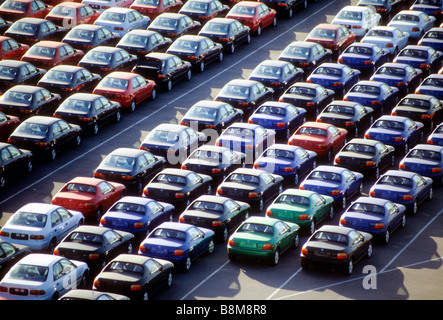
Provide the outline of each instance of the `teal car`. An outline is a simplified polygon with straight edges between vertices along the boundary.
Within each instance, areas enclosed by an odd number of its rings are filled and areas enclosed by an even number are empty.
[[[266,212],[266,217],[278,219],[299,225],[301,229],[306,230],[312,235],[315,230],[315,226],[326,218],[332,219],[334,212],[334,200],[331,196],[322,195],[316,192],[312,191],[296,189],[287,189],[282,193],[280,194],[268,208]]]

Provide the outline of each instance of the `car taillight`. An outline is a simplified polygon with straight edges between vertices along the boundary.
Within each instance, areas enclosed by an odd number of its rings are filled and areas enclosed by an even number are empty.
[[[96,260],[100,258],[100,255],[96,253],[92,253],[88,255],[88,259],[91,260]]]
[[[307,214],[300,214],[298,218],[300,220],[309,220],[310,218],[311,217]]]
[[[273,244],[268,243],[264,243],[266,244],[263,244],[262,249],[265,250],[272,250],[274,248]]]
[[[30,238],[32,240],[44,240],[45,236],[44,238],[44,235],[31,235]]]
[[[185,254],[184,250],[179,249],[175,249],[177,250],[174,250],[173,255],[176,256],[183,256]]]
[[[336,256],[336,258],[341,260],[343,259],[347,259],[348,257],[349,256],[345,253],[338,253]]]

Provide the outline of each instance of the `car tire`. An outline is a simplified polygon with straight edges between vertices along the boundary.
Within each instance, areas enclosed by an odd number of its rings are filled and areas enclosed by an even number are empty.
[[[6,184],[6,180],[4,176],[0,176],[0,189],[4,188]]]
[[[102,207],[99,207],[96,212],[95,218],[97,223],[98,222],[99,223],[103,213],[102,211]]]
[[[262,28],[261,24],[259,24],[256,31],[256,35],[259,36],[260,36],[262,32]]]
[[[115,122],[118,123],[121,121],[121,111],[119,110],[118,109],[115,115]]]
[[[310,222],[308,231],[309,235],[312,235],[315,231],[315,221],[313,218]]]
[[[99,132],[99,128],[100,130],[98,123],[95,121],[92,126],[92,133],[94,136],[98,134]]]
[[[155,100],[157,96],[157,91],[156,87],[154,87],[151,93],[150,100]]]
[[[173,85],[172,81],[173,80],[169,79],[166,86],[166,89],[168,92],[172,91]]]
[[[202,60],[199,65],[199,71],[200,73],[204,72],[205,68],[205,64],[204,60]]]
[[[134,98],[131,102],[130,109],[129,111],[132,112],[134,112],[136,108],[136,102]]]
[[[354,262],[352,258],[351,258],[348,263],[345,267],[345,271],[344,269],[346,275],[350,276],[353,272],[354,268]]]
[[[373,249],[372,242],[370,242],[367,249],[367,252],[365,257],[367,258],[371,258],[373,253]]]
[[[192,264],[192,260],[190,255],[188,255],[186,259],[184,264],[183,265],[183,269],[186,273],[187,272],[191,269]]]
[[[278,265],[278,264],[280,260],[280,252],[278,248],[277,248],[274,253],[271,261],[271,264],[274,266]]]
[[[187,73],[186,80],[189,81],[192,79],[192,72],[190,68]]]
[[[169,272],[168,275],[166,283],[166,287],[168,288],[172,287],[173,281],[173,276],[172,272]]]
[[[57,156],[57,152],[55,146],[53,146],[49,152],[49,156],[50,160],[55,160]]]
[[[230,54],[234,54],[235,52],[235,46],[234,42],[232,42],[229,48],[229,52]]]
[[[390,229],[388,228],[385,233],[385,234],[383,238],[383,242],[384,244],[388,244],[390,240]]]
[[[293,244],[293,249],[299,248],[298,247],[300,243],[300,237],[298,233],[299,232],[297,232],[294,239]]]
[[[223,51],[220,51],[219,54],[218,58],[218,62],[222,62],[224,58],[224,56]]]
[[[127,248],[126,253],[130,254],[134,253],[134,246],[132,241],[129,241]]]
[[[215,243],[213,238],[212,237],[208,245],[207,254],[209,255],[213,253],[215,248]]]

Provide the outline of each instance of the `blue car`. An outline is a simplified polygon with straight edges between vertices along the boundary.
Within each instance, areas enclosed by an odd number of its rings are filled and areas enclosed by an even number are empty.
[[[434,49],[439,51],[443,51],[443,28],[437,27],[433,28],[432,27],[429,31],[424,34],[422,38],[418,41],[418,45],[428,46],[434,48]]]
[[[369,80],[383,82],[387,84],[392,87],[396,87],[399,91],[399,96],[403,96],[410,92],[412,93],[420,83],[422,79],[422,71],[413,67],[408,64],[404,63],[395,63],[389,62],[384,64],[374,72],[374,73]]]
[[[275,131],[266,129],[260,125],[245,123],[234,123],[225,130],[217,139],[215,143],[218,146],[225,147],[237,152],[243,152],[246,156],[246,165],[252,165],[255,159],[268,147],[275,143]]]
[[[248,123],[261,125],[263,128],[275,130],[277,138],[283,139],[286,142],[297,128],[302,124],[306,122],[306,110],[303,108],[295,107],[293,104],[285,102],[279,102],[269,101],[264,103],[252,114],[248,120]]]
[[[329,196],[334,199],[334,205],[338,208],[345,209],[347,206],[349,201],[352,197],[361,195],[363,190],[363,179],[364,177],[362,173],[352,171],[342,167],[326,165],[321,165],[315,169],[304,179],[300,185],[300,189],[305,190],[314,191],[320,194]]]
[[[175,210],[174,206],[168,203],[160,202],[144,197],[130,196],[126,196],[115,203],[102,217],[100,221],[100,226],[132,233],[136,236],[145,236],[157,226],[166,221],[170,221],[174,218]]]
[[[305,176],[317,166],[317,154],[312,151],[306,150],[300,147],[286,144],[275,144],[268,148],[254,163],[254,168],[266,171],[270,173],[277,174],[283,177],[285,183],[291,186],[298,185],[301,178]]]
[[[356,69],[360,71],[372,74],[376,69],[389,60],[390,54],[388,50],[382,48],[376,44],[372,43],[353,43],[339,56],[338,61],[339,63],[347,65],[351,68]]]
[[[431,47],[427,46],[417,45],[408,45],[402,50],[401,50],[392,62],[397,63],[403,63],[408,64],[413,67],[422,70],[424,76],[426,76],[432,73],[436,73],[441,67],[443,57],[443,53],[441,51],[437,51]]]
[[[410,171],[418,173],[423,176],[432,178],[435,184],[441,186],[443,183],[443,146],[439,146],[427,144],[419,144],[412,148],[409,152],[399,163],[399,169],[405,171]]]
[[[423,123],[414,121],[409,118],[401,116],[394,116],[386,115],[377,119],[369,129],[365,132],[365,139],[372,139],[383,142],[384,144],[393,146],[396,150],[396,152],[403,152],[407,155],[408,149],[423,141],[423,130],[424,126]]]
[[[440,21],[443,16],[442,11],[443,13],[443,2],[440,0],[416,0],[410,8],[412,10],[417,11],[421,11],[425,13],[430,16],[436,17],[436,21]]]
[[[431,200],[433,196],[432,179],[428,177],[424,177],[417,173],[413,172],[408,172],[397,170],[389,170],[378,179],[370,189],[369,194],[372,197],[387,199],[405,206],[409,212],[415,215],[418,209],[418,205],[427,199]]]
[[[429,135],[427,139],[427,143],[432,145],[443,146],[443,123],[441,123],[435,128],[433,132]]]
[[[215,243],[215,232],[209,229],[198,227],[187,223],[171,222],[164,222],[156,228],[141,242],[138,254],[155,258],[167,260],[173,263],[175,267],[181,268],[185,271],[189,271],[194,260],[206,253],[210,254],[213,252]]]
[[[439,100],[443,100],[443,74],[432,74],[423,80],[423,82],[417,87],[416,88],[415,93],[417,94],[421,94],[433,96]]]
[[[375,81],[361,80],[351,88],[345,96],[343,100],[357,102],[365,106],[370,107],[374,110],[374,115],[375,117],[383,115],[386,112],[391,110],[392,106],[396,105],[398,101],[399,90],[396,88],[390,86],[383,82]]]
[[[307,79],[307,83],[313,83],[321,85],[325,88],[329,89],[334,91],[336,96],[343,97],[348,90],[355,84],[360,80],[360,76],[361,72],[359,70],[350,68],[350,67],[344,64],[336,63],[323,63],[315,69]]]
[[[350,227],[360,231],[367,232],[371,234],[375,237],[382,240],[386,245],[390,240],[391,233],[399,227],[402,228],[406,225],[406,207],[400,204],[394,203],[389,200],[363,196],[354,201],[342,215],[340,219],[340,226]]]

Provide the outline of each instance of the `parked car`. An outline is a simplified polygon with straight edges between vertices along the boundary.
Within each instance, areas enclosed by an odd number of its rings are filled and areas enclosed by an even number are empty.
[[[152,21],[159,15],[166,12],[177,13],[183,5],[183,2],[180,0],[167,0],[163,1],[147,0],[135,0],[130,4],[129,8],[134,9],[138,11],[142,14],[149,17]]]
[[[421,45],[419,46],[409,45],[402,49],[392,62],[397,63],[404,63],[408,64],[414,68],[422,70],[424,77],[432,73],[436,73],[441,67],[443,57],[443,53],[435,50],[431,47]]]
[[[196,35],[201,28],[201,23],[193,20],[188,16],[184,14],[164,12],[157,16],[151,23],[148,27],[147,30],[155,31],[161,34],[165,37],[171,38],[173,41],[181,36],[187,34]]]
[[[387,25],[395,27],[404,32],[409,33],[409,38],[414,40],[418,40],[429,30],[433,27],[436,20],[435,16],[430,16],[424,12],[415,10],[402,10],[394,16],[391,20]]]
[[[110,7],[110,8],[101,13],[99,17],[95,20],[94,24],[103,26],[107,27],[111,31],[117,33],[122,37],[127,33],[132,30],[137,29],[146,29],[152,20],[147,16],[143,16],[141,13],[134,9],[118,7]]]
[[[392,15],[398,8],[398,7],[403,5],[403,1],[380,0],[379,0],[359,0],[357,4],[357,5],[362,6],[367,6],[374,7],[378,13],[382,16],[382,21],[387,22],[391,20]]]
[[[4,188],[11,183],[13,183],[20,176],[28,174],[32,171],[33,167],[33,156],[32,152],[24,149],[20,149],[13,145],[4,142],[0,142],[0,166],[2,169],[0,173],[0,190]]]
[[[65,28],[67,31],[78,25],[83,24],[93,24],[101,14],[100,12],[94,10],[92,7],[85,3],[77,2],[61,2],[52,8],[50,12],[46,15],[45,19],[54,22],[55,24]]]
[[[416,0],[414,2],[410,8],[410,10],[426,12],[425,13],[436,18],[436,22],[440,22],[443,16],[442,15],[441,11],[443,11],[443,4],[439,1],[434,1]]]
[[[408,45],[409,37],[409,33],[400,30],[399,28],[387,26],[377,26],[368,31],[368,33],[362,38],[360,42],[365,43],[371,43],[376,44],[382,48],[388,50],[392,58],[396,56],[398,52]]]
[[[423,82],[416,86],[415,89],[415,94],[419,94],[428,95],[432,96],[439,100],[443,100],[443,75],[441,74],[431,74],[423,80]]]
[[[349,5],[342,8],[335,16],[332,21],[333,24],[336,24],[346,26],[348,30],[356,34],[356,36],[360,38],[364,36],[367,32],[369,30],[381,23],[381,16],[374,8],[367,6],[363,6]]]
[[[81,24],[74,27],[63,37],[62,42],[70,44],[73,48],[82,50],[82,51],[86,52],[96,47],[101,46],[115,46],[119,42],[121,38],[119,34],[111,32],[107,27],[97,25],[87,24]]]
[[[29,45],[26,44],[22,44],[18,42],[14,39],[10,37],[2,36],[0,36],[0,58],[1,60],[10,59],[19,60],[27,51],[29,49]]]
[[[4,0],[0,6],[0,15],[5,19],[9,21],[16,21],[23,17],[45,18],[47,14],[51,11],[52,7],[40,0]]]
[[[132,4],[133,0],[85,0],[81,2],[89,5],[95,10],[101,13],[102,13],[107,9],[111,8],[112,7],[128,7]]]
[[[362,43],[360,42],[351,44],[338,58],[338,63],[344,64],[350,67],[350,68],[359,70],[362,73],[366,73],[372,75],[378,68],[389,60],[389,52],[376,44],[372,43]]]
[[[179,12],[188,16],[194,20],[199,21],[202,25],[213,18],[226,16],[230,9],[230,7],[218,0],[189,0],[184,3],[184,5],[180,8]]]
[[[305,41],[318,43],[322,45],[323,47],[331,50],[333,54],[333,57],[337,58],[348,46],[355,42],[356,38],[356,34],[348,30],[345,26],[325,23],[321,23],[313,28],[310,32],[305,39]]]
[[[18,117],[14,116],[8,115],[2,112],[0,112],[0,142],[8,141],[7,140],[7,139],[14,130],[20,123],[21,121]]]
[[[72,289],[58,299],[61,300],[81,300],[85,301],[92,300],[130,300],[129,298],[123,295],[107,292],[101,292],[90,289]]]
[[[139,60],[144,58],[144,56],[152,52],[165,52],[172,42],[172,40],[168,38],[163,37],[160,33],[154,31],[146,30],[142,30],[136,29],[128,32],[123,36],[115,47],[125,49],[129,53],[137,56]]]
[[[234,4],[226,16],[226,18],[231,18],[237,20],[244,25],[250,28],[252,32],[258,36],[261,36],[262,30],[270,26],[276,26],[277,22],[277,12],[273,9],[270,8],[264,3],[249,1],[241,1],[235,4]]]
[[[429,177],[433,179],[434,185],[440,186],[443,185],[443,147],[437,145],[423,144],[419,144],[412,148],[409,152],[399,163],[399,169],[405,171],[410,171],[415,172],[425,177]]]
[[[420,45],[432,47],[434,49],[438,51],[442,51],[443,49],[443,28],[437,27],[433,27],[423,35],[417,44]]]
[[[38,81],[46,72],[46,70],[35,67],[32,63],[16,60],[12,60],[7,59],[3,60],[0,60],[0,92],[4,94],[6,91],[16,85],[36,85]]]
[[[31,45],[39,41],[46,40],[60,41],[66,33],[65,29],[56,25],[51,21],[40,18],[21,18],[13,23],[3,35],[13,38],[18,42],[26,44]]]
[[[131,55],[124,49],[106,46],[97,46],[92,49],[85,54],[79,62],[78,66],[87,68],[91,72],[100,74],[101,76],[105,76],[112,72],[117,71],[125,71],[130,72],[135,65],[138,58],[134,55]]]
[[[283,17],[292,18],[294,13],[298,12],[307,8],[308,6],[308,2],[310,1],[304,0],[283,0],[285,1],[276,2],[272,0],[266,0],[262,1],[264,3],[269,7],[277,11],[277,17]]]
[[[435,128],[432,132],[428,137],[427,139],[427,143],[433,145],[443,146],[443,134],[442,136],[443,130],[443,123],[435,127]]]
[[[0,279],[4,277],[7,272],[13,267],[16,262],[20,260],[27,255],[31,253],[30,247],[23,245],[19,245],[11,243],[7,241],[0,241]]]

